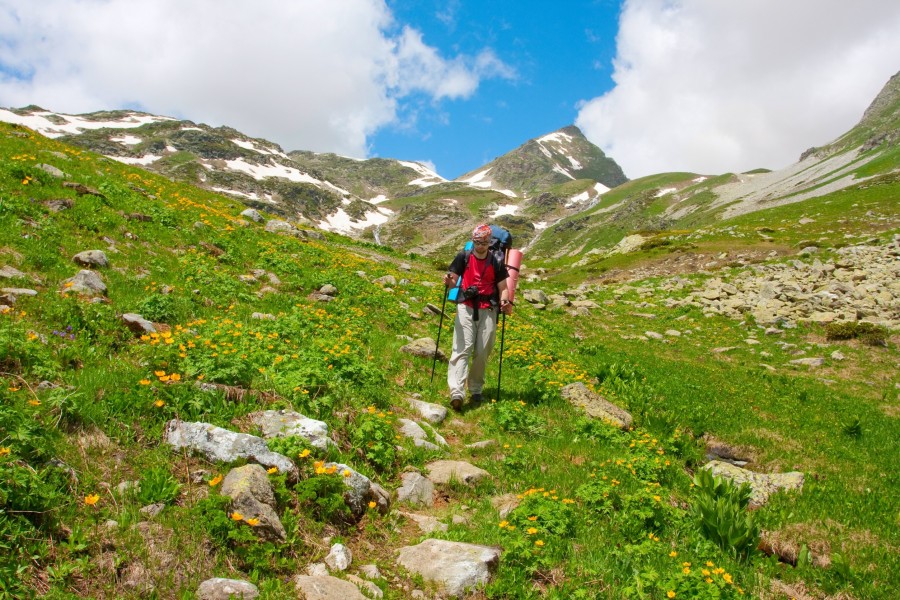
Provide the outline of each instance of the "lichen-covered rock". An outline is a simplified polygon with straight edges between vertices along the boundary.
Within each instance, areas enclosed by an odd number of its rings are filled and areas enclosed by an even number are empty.
[[[749,505],[757,507],[764,505],[772,494],[780,490],[802,490],[805,478],[803,473],[799,472],[775,473],[769,474],[754,472],[723,461],[711,461],[702,468],[709,470],[714,476],[728,479],[736,484],[749,483],[752,489],[752,494]]]
[[[72,292],[89,296],[101,296],[106,294],[107,288],[97,273],[89,270],[80,270],[74,277],[64,280],[61,286],[60,291],[64,293]]]
[[[306,600],[368,600],[353,583],[331,576],[317,576],[299,575],[294,580],[297,591],[304,595],[300,596]]]
[[[583,383],[578,382],[563,387],[561,391],[562,397],[574,405],[583,408],[589,416],[607,421],[622,429],[626,429],[630,427],[633,419],[630,413],[606,400],[586,387]]]
[[[198,600],[253,600],[259,596],[258,588],[254,585],[246,581],[221,578],[212,578],[201,583],[197,591]]]
[[[397,563],[409,571],[422,577],[425,581],[437,584],[443,592],[455,597],[460,597],[469,590],[483,586],[488,582],[492,573],[498,565],[501,553],[498,548],[436,539],[429,539],[415,546],[410,546],[400,549]]]
[[[270,410],[250,414],[253,423],[258,426],[266,439],[279,437],[296,436],[304,438],[314,447],[324,450],[335,443],[330,439],[328,426],[325,422],[309,418],[297,412],[288,410]]]
[[[167,424],[164,436],[167,443],[177,450],[186,449],[202,454],[211,461],[231,462],[241,459],[248,459],[267,467],[277,467],[282,473],[287,473],[290,480],[296,480],[298,475],[297,468],[291,460],[280,454],[270,451],[262,438],[246,434],[234,432],[207,423],[172,420]]]
[[[447,362],[448,358],[444,352],[438,349],[436,341],[429,337],[417,339],[401,347],[399,351],[423,358],[434,359],[435,357],[442,362]]]
[[[398,502],[429,507],[433,505],[433,499],[434,485],[432,481],[417,472],[406,472],[401,475],[402,485],[397,490],[397,500]]]
[[[449,484],[452,479],[469,485],[473,485],[484,478],[489,478],[490,474],[486,471],[464,461],[438,460],[427,464],[428,474],[428,479],[436,484],[444,485]]]
[[[89,250],[78,253],[73,257],[73,261],[80,266],[91,267],[107,267],[109,264],[108,258],[104,252],[100,250]]]

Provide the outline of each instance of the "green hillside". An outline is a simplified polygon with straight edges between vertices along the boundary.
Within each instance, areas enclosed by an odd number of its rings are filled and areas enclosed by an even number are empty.
[[[278,234],[240,217],[245,204],[0,123],[0,470],[0,598],[193,598],[202,581],[218,576],[252,582],[265,599],[297,598],[294,580],[341,542],[355,555],[345,579],[373,563],[384,577],[373,581],[385,598],[436,597],[436,585],[397,564],[398,549],[431,538],[499,547],[502,554],[485,587],[469,598],[759,598],[832,597],[889,600],[900,595],[900,482],[895,465],[900,464],[897,331],[876,324],[835,327],[804,320],[771,331],[748,312],[735,319],[680,301],[715,278],[738,278],[760,265],[845,264],[840,246],[864,246],[889,257],[898,245],[897,178],[891,174],[831,195],[692,229],[648,232],[661,242],[615,260],[575,266],[560,253],[543,280],[519,284],[514,315],[504,320],[501,390],[497,390],[498,360],[492,357],[486,402],[451,415],[427,435],[446,438],[448,450],[422,448],[401,434],[401,419],[422,420],[409,398],[447,406],[444,362],[430,382],[432,361],[399,350],[412,339],[441,336],[441,350],[448,352],[453,323],[425,309],[441,303],[444,262],[306,229]],[[225,463],[173,448],[164,440],[171,420],[208,423],[233,432],[262,435],[253,413],[286,408],[327,424],[333,444],[324,450],[298,435],[268,440],[268,449],[288,458],[289,469],[267,468],[275,513],[283,525],[284,538],[266,540],[259,519],[240,514],[222,491],[223,478],[251,459]],[[433,504],[418,508],[375,501],[354,514],[344,500],[351,469],[394,493],[404,473],[444,458],[469,461],[489,474],[478,483],[437,485]],[[709,448],[726,445],[756,473],[802,472],[803,491],[780,491],[750,512],[744,492],[701,475]],[[620,202],[655,212],[655,189],[695,178],[689,173],[630,182],[609,193],[582,224],[572,219],[596,245],[615,241],[593,230],[601,208]],[[584,285],[615,269],[649,267],[684,253],[710,253],[715,248],[732,256],[715,272],[666,270],[606,285]],[[580,382],[633,415],[632,427],[621,429],[563,400],[561,389]],[[452,209],[463,223],[496,197],[478,190]],[[79,271],[94,270],[107,289],[95,295],[79,289]],[[72,258],[89,250],[103,250],[109,265],[86,268]],[[140,313],[156,331],[136,332],[122,320],[125,313]],[[409,513],[438,518],[445,528],[424,534]],[[892,287],[871,291],[889,320]],[[545,306],[524,299],[533,288],[559,299]],[[394,210],[420,210],[420,198],[394,199]],[[758,260],[737,259],[741,245],[758,252]],[[790,361],[827,356],[817,369]],[[446,262],[458,241],[447,227]],[[795,256],[800,246],[818,248],[814,257]],[[634,227],[624,212],[620,231]],[[395,235],[420,235],[414,227]]]

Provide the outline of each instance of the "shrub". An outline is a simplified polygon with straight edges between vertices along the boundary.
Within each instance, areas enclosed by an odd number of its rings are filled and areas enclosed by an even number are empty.
[[[696,496],[691,508],[691,513],[700,530],[701,534],[724,550],[740,558],[747,558],[758,545],[760,529],[753,514],[746,510],[751,496],[750,484],[735,485],[729,480],[714,477],[709,470],[699,468],[694,477]]]
[[[137,494],[138,500],[143,504],[161,503],[169,504],[176,499],[182,487],[165,467],[154,467],[144,472],[140,481],[140,488]]]
[[[859,339],[863,343],[870,346],[886,346],[889,332],[885,327],[876,325],[868,322],[846,321],[828,323],[825,327],[826,339],[830,341],[839,340]]]

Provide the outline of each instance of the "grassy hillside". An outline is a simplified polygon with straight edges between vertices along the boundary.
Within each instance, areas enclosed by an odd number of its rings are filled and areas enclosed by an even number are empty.
[[[343,238],[277,235],[237,218],[244,205],[7,125],[0,125],[0,266],[4,286],[38,293],[10,292],[0,321],[0,597],[192,598],[200,582],[215,576],[253,581],[264,598],[296,598],[292,578],[341,541],[354,551],[354,566],[375,562],[385,577],[375,582],[388,599],[408,598],[414,589],[433,590],[394,562],[398,548],[430,537],[500,546],[504,553],[489,585],[471,598],[646,598],[831,597],[890,599],[900,594],[900,520],[896,464],[900,464],[897,335],[888,335],[886,347],[826,339],[823,327],[807,324],[768,337],[751,321],[709,317],[693,307],[662,309],[663,292],[647,293],[662,277],[585,292],[597,307],[585,311],[536,310],[519,295],[515,314],[505,320],[501,400],[468,407],[436,427],[451,445],[448,453],[425,450],[399,435],[397,418],[420,419],[406,401],[414,392],[431,402],[447,404],[442,363],[430,385],[431,361],[399,352],[406,339],[437,335],[438,319],[423,312],[426,303],[440,304],[442,266]],[[286,407],[327,422],[336,446],[324,452],[295,437],[270,442],[270,448],[291,458],[301,473],[295,483],[278,471],[269,474],[287,536],[284,542],[261,541],[250,523],[235,517],[217,487],[232,466],[173,451],[162,441],[165,424],[174,417],[254,434],[251,412]],[[826,248],[874,236],[884,245],[897,230],[896,181],[831,195],[826,204],[796,205],[679,235],[672,245],[756,244],[763,224],[774,246],[794,247],[805,237]],[[343,503],[341,475],[318,472],[313,460],[343,462],[390,490],[398,488],[402,471],[440,457],[468,460],[491,474],[474,488],[457,483],[439,488],[434,506],[417,510],[448,523],[448,531],[423,534],[406,516],[374,509],[352,519]],[[710,436],[736,447],[757,472],[800,471],[807,477],[802,492],[781,492],[756,511],[723,512],[719,522],[702,524],[696,516],[712,493],[692,483]],[[585,416],[561,398],[561,386],[582,381],[634,415],[634,426],[624,431]],[[84,250],[104,250],[110,266],[96,269],[108,289],[98,301],[74,292],[66,280],[82,269],[71,257]],[[815,371],[787,364],[796,351],[828,355],[837,349],[847,357]],[[133,311],[158,324],[156,334],[133,334],[120,318]],[[502,519],[492,500],[510,493],[518,507]],[[579,280],[541,281],[546,293],[562,293]],[[323,303],[314,292],[329,283],[338,289],[333,301]],[[487,396],[496,398],[497,357],[490,366]],[[448,351],[451,323],[443,320],[442,349]],[[643,335],[649,330],[671,332],[661,341]],[[727,533],[732,526],[749,534],[743,542]],[[164,505],[156,517],[141,510],[152,504]],[[497,442],[483,449],[466,446],[485,439]],[[752,533],[766,530],[761,551]],[[58,178],[39,165],[51,165],[65,174]],[[397,285],[374,282],[391,274]],[[687,278],[698,286],[707,274]]]

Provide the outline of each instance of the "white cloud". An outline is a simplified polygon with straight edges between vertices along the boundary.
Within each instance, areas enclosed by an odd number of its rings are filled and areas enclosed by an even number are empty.
[[[877,0],[760,0],[739,2],[715,0],[626,0],[620,19],[614,74],[615,88],[582,104],[576,124],[633,178],[657,172],[685,170],[703,173],[739,172],[758,167],[780,168],[796,161],[803,150],[833,140],[858,122],[869,103],[900,66],[900,3]]]
[[[368,138],[378,129],[398,120],[399,102],[407,94],[423,93],[435,100],[469,98],[484,78],[512,76],[508,67],[487,49],[477,56],[443,57],[412,28],[399,28],[384,0],[294,0],[290,2],[229,0],[0,0],[0,106],[16,107],[34,103],[52,111],[75,113],[128,107],[215,125],[229,125],[247,134],[276,141],[287,149],[326,151],[357,157],[366,156]]]

